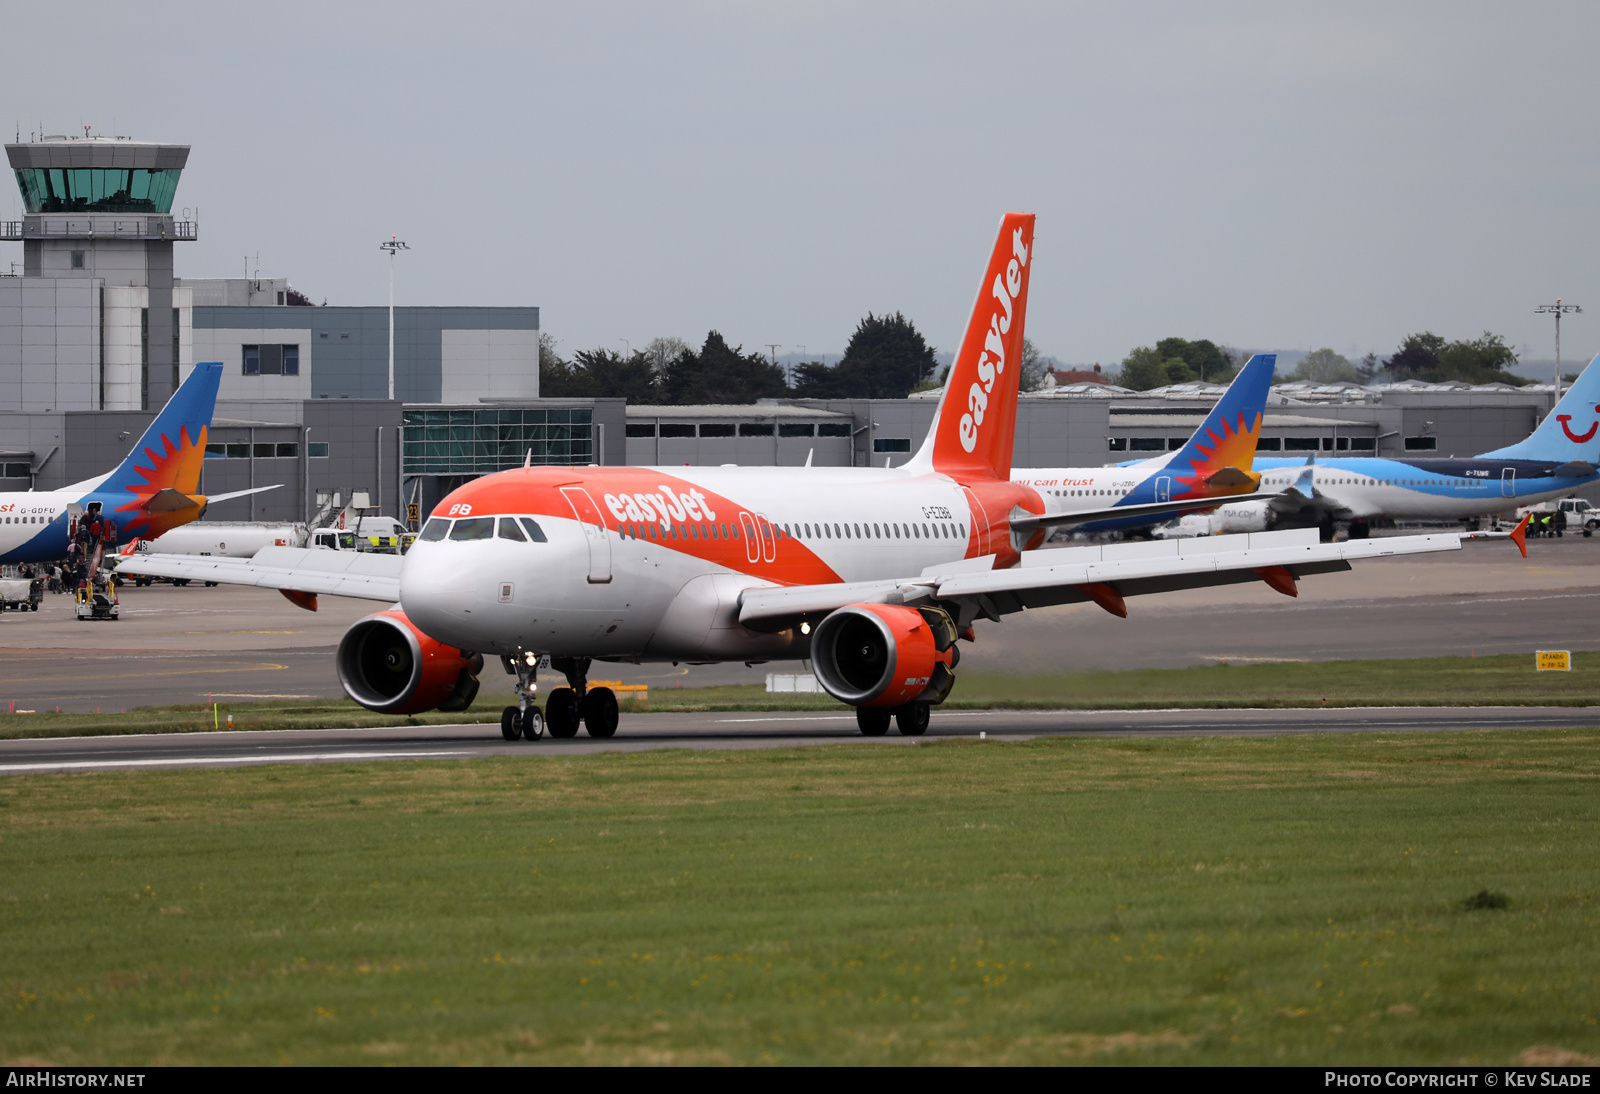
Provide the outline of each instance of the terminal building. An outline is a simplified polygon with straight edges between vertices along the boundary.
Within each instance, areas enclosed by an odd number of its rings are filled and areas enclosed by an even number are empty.
[[[179,277],[183,244],[198,239],[199,223],[173,207],[190,146],[62,135],[5,146],[26,209],[21,221],[0,222],[0,240],[22,243],[22,274],[0,277],[0,490],[55,488],[105,471],[118,462],[197,360],[220,360],[225,366],[201,487],[214,494],[277,483],[278,490],[214,506],[213,519],[303,520],[319,510],[321,497],[367,492],[391,515],[404,517],[413,503],[424,514],[450,490],[479,475],[516,466],[589,464],[882,466],[904,462],[925,436],[936,407],[937,391],[898,400],[782,400],[747,406],[627,406],[622,399],[542,399],[538,373],[539,307],[399,307],[394,310],[394,389],[390,393],[388,308],[312,305],[283,278]],[[1265,415],[1260,452],[1270,455],[1470,455],[1521,440],[1551,410],[1552,387],[1405,383],[1379,386],[1283,384],[1276,388]],[[1014,467],[1096,466],[1180,448],[1223,390],[1212,384],[1185,384],[1138,394],[1101,383],[1073,383],[1020,400]]]

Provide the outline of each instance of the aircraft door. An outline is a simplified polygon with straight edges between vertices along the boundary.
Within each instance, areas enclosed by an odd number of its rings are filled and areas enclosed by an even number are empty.
[[[611,554],[610,542],[602,515],[592,498],[584,488],[575,486],[561,487],[561,492],[573,510],[576,519],[584,532],[589,558],[589,569],[588,582],[592,584],[604,584],[612,581]]]
[[[1502,497],[1516,497],[1515,476],[1515,468],[1503,468],[1502,475]]]
[[[758,532],[753,518],[748,512],[740,511],[739,519],[744,539],[748,562],[753,563],[760,561],[762,553],[762,548],[758,538]]]
[[[775,561],[776,551],[775,537],[772,526],[766,518],[758,514],[756,518],[760,529],[761,549],[763,560],[769,563]]]
[[[973,523],[971,542],[975,544],[979,555],[985,554],[989,550],[987,546],[990,527],[985,509],[975,493],[969,488],[963,486],[962,489],[967,502]]]
[[[1171,477],[1163,476],[1157,478],[1155,484],[1155,501],[1159,503],[1171,502]]]

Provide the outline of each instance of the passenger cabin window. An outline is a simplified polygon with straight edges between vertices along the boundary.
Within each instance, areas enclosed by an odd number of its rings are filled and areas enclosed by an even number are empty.
[[[451,530],[450,537],[451,541],[468,541],[487,540],[494,537],[495,519],[491,517],[458,519]]]
[[[547,537],[538,523],[531,518],[523,517],[519,522],[526,531],[530,540],[536,543],[547,543]]]
[[[499,538],[520,542],[526,542],[526,537],[514,519],[507,517],[501,517],[498,522],[498,534]]]
[[[445,519],[435,518],[430,518],[418,538],[424,542],[436,542],[444,539],[449,532],[451,522]]]

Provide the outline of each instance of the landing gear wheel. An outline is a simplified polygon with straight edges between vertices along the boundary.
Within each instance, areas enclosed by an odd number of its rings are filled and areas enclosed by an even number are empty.
[[[502,710],[501,728],[504,739],[508,741],[516,741],[522,736],[520,712],[517,707],[507,706]]]
[[[889,711],[878,708],[857,707],[856,712],[856,717],[860,731],[865,736],[876,737],[885,735],[889,727],[891,716]]]
[[[927,730],[930,720],[930,705],[926,703],[914,702],[895,709],[895,720],[901,735],[914,737],[923,735]]]
[[[530,742],[540,740],[544,734],[545,727],[543,717],[537,707],[531,707],[525,712],[520,712],[519,721],[523,739]]]
[[[551,690],[546,702],[544,717],[547,730],[552,737],[562,739],[575,737],[579,728],[579,718],[575,694],[571,688],[562,687]]]
[[[618,704],[614,692],[609,687],[599,687],[588,690],[583,705],[583,715],[585,726],[589,735],[594,738],[610,738],[614,736],[619,722]]]

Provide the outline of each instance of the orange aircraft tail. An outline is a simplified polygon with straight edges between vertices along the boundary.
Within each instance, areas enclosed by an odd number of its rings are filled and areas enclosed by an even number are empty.
[[[982,479],[1009,480],[1012,462],[1027,293],[1030,278],[1035,215],[1012,213],[1005,215],[960,348],[952,364],[934,421],[920,450],[906,466],[947,474],[959,481]]]

